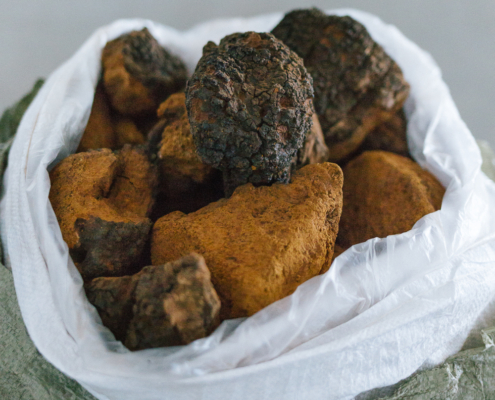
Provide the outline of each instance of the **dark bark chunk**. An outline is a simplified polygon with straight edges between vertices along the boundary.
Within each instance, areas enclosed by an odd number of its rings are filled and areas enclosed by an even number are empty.
[[[131,350],[179,345],[184,345],[210,334],[219,324],[220,301],[211,283],[209,271],[202,257],[196,254],[190,254],[176,261],[158,266],[147,266],[135,275],[116,278],[98,278],[86,285],[87,298],[97,309],[104,325],[112,331],[117,339],[122,341]]]
[[[79,237],[78,245],[70,252],[74,258],[81,258],[78,267],[84,279],[89,280],[101,276],[120,276],[132,273],[139,261],[147,240],[152,224],[148,218],[140,221],[116,222],[103,220],[97,217],[91,217],[87,219],[77,219],[75,225],[76,231]]]
[[[131,350],[176,345],[184,345],[210,334],[219,323],[220,301],[210,281],[210,273],[202,257],[194,253],[179,260],[160,266],[145,267],[139,274],[139,280],[134,295],[133,316],[128,329],[125,345]]]
[[[86,294],[89,302],[95,306],[102,320],[103,325],[110,329],[117,340],[124,342],[128,326],[132,317],[133,296],[137,282],[135,275],[133,276],[127,276],[116,278],[111,278],[103,277],[94,279],[85,286]]]
[[[320,121],[330,153],[330,161],[340,161],[356,150],[361,144],[368,133],[378,125],[392,116],[403,104],[409,93],[409,86],[405,81],[398,66],[370,36],[364,26],[350,17],[328,16],[318,9],[297,10],[289,13],[271,32],[304,59],[304,65],[313,78],[315,97],[314,105]]]
[[[204,47],[203,54],[186,89],[186,102],[191,129],[199,156],[206,163],[223,171],[225,193],[229,197],[237,186],[250,182],[256,185],[266,185],[275,182],[289,183],[291,161],[297,151],[303,144],[306,134],[311,129],[312,103],[313,92],[311,79],[299,57],[271,34],[248,32],[241,34],[237,33],[224,37],[218,46],[211,42]]]

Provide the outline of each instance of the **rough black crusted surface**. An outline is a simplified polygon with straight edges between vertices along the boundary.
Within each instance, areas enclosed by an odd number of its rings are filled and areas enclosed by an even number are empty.
[[[408,95],[409,87],[403,78],[399,67],[370,36],[364,26],[350,17],[329,16],[317,9],[296,10],[288,13],[271,32],[304,59],[304,65],[313,78],[315,97],[314,105],[319,118],[329,148],[338,143],[349,141],[344,148],[339,148],[338,154],[331,157],[336,161],[343,153],[350,153],[358,147],[368,132],[402,106],[403,102]]]
[[[198,153],[204,162],[223,171],[225,195],[230,196],[237,186],[250,182],[256,185],[269,184],[276,182],[289,182],[291,160],[304,141],[307,132],[311,129],[312,103],[313,92],[311,79],[299,57],[271,34],[249,32],[225,36],[218,46],[210,42],[203,48],[203,54],[186,88],[186,104],[192,132]]]
[[[101,276],[120,276],[136,272],[131,269],[138,265],[145,246],[152,223],[149,219],[138,222],[120,222],[106,221],[95,216],[88,219],[77,219],[75,227],[79,237],[78,247],[71,250],[71,255],[77,264],[83,278],[88,280]]]

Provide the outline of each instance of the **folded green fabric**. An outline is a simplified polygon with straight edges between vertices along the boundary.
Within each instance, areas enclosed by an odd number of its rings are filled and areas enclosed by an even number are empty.
[[[28,335],[22,319],[15,292],[12,273],[0,263],[0,395],[0,399],[11,400],[94,400],[95,398],[85,390],[76,382],[67,377],[45,360],[37,350]]]
[[[0,399],[15,400],[96,400],[93,396],[85,390],[76,382],[67,377],[46,361],[37,350],[29,337],[24,325],[16,296],[12,274],[5,266],[0,263]],[[0,120],[0,191],[2,187],[3,174],[6,166],[8,152],[22,116],[43,83],[42,79],[38,80],[32,91],[11,108],[5,111]]]
[[[481,331],[485,347],[463,351],[447,359],[445,363],[435,368],[418,373],[400,383],[392,396],[379,398],[382,400],[482,400],[495,399],[495,327]]]

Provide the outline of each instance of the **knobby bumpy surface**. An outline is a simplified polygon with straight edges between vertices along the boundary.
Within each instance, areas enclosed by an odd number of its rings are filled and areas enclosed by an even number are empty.
[[[142,31],[134,31],[107,43],[102,53],[103,79],[105,89],[111,100],[112,106],[121,113],[127,115],[139,115],[145,113],[154,113],[160,103],[170,95],[184,88],[187,78],[187,71],[184,63],[177,57],[171,54],[158,44],[158,43],[145,27]]]
[[[313,111],[312,99],[313,95],[312,80],[299,57],[271,34],[249,32],[225,36],[218,46],[210,42],[203,48],[203,56],[200,60],[186,90],[186,104],[192,132],[198,153],[204,162],[223,171],[225,195],[230,196],[237,186],[250,182],[256,185],[270,184],[274,182],[289,183],[291,160],[303,143],[306,135],[310,130]]]
[[[319,10],[318,9],[296,10],[289,13],[283,19],[271,32],[304,59],[304,64],[313,79],[315,95],[314,106],[319,118],[330,152],[330,161],[339,161],[357,149],[369,132],[380,123],[389,118],[401,107],[409,92],[409,86],[405,81],[398,66],[371,37],[364,26],[350,17],[329,16]]]

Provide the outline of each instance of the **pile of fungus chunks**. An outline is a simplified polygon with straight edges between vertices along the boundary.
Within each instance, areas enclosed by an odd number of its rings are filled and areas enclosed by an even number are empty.
[[[444,190],[441,184],[409,157],[406,138],[406,120],[402,108],[410,90],[399,67],[370,36],[362,24],[349,17],[328,16],[315,8],[291,11],[270,33],[245,32],[228,35],[217,44],[208,42],[191,77],[182,61],[159,45],[147,29],[131,32],[107,43],[102,54],[102,71],[87,126],[76,154],[67,157],[52,170],[50,199],[72,258],[82,276],[88,300],[95,306],[104,325],[130,350],[187,344],[210,334],[225,319],[249,316],[293,292],[301,283],[328,270],[334,257],[358,242],[408,231],[420,217],[440,208]]]

